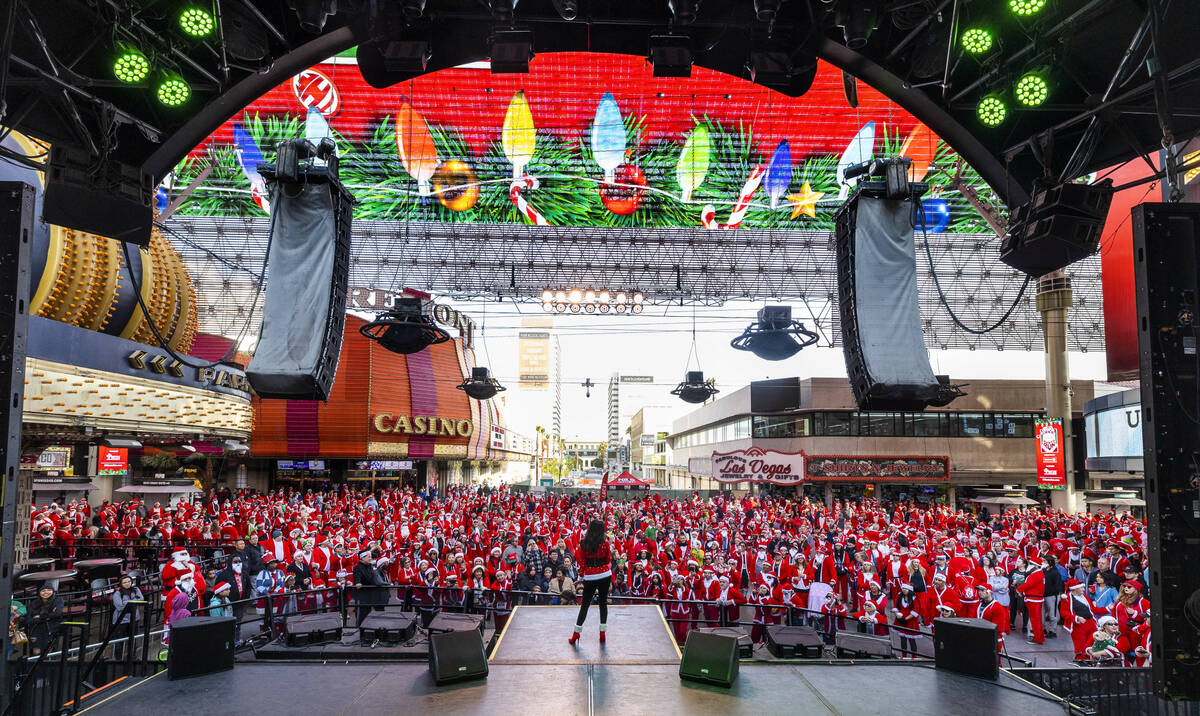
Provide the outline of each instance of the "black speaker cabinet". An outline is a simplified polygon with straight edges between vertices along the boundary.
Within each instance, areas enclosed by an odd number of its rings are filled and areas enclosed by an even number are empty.
[[[744,628],[740,627],[706,627],[698,629],[698,631],[713,634],[732,637],[738,640],[739,653],[739,657],[747,659],[753,658],[753,649],[754,645],[749,634]]]
[[[396,643],[407,641],[415,635],[417,628],[417,614],[407,612],[395,613],[375,612],[368,616],[363,622],[360,628],[360,640]]]
[[[51,150],[42,210],[44,219],[50,223],[144,246],[149,244],[153,217],[152,204],[155,188],[152,176],[137,167],[114,161],[100,164],[87,152],[56,143]]]
[[[820,636],[814,628],[806,626],[793,626],[773,625],[767,627],[767,648],[772,655],[778,658],[818,658],[822,656],[824,644]]]
[[[738,649],[738,641],[735,637],[692,630],[688,635],[683,651],[679,674],[681,679],[729,687],[737,677],[739,668]]]
[[[236,619],[232,617],[206,617],[202,616],[179,619],[171,624],[168,652],[168,679],[172,680],[208,674],[233,669],[233,663]]]
[[[298,615],[291,616],[287,620],[285,630],[285,640],[287,645],[291,647],[299,647],[317,644],[340,641],[343,629],[340,614],[336,613],[324,614]]]
[[[429,667],[435,683],[439,685],[452,682],[487,678],[489,669],[480,632],[474,629],[430,634]]]
[[[934,622],[935,663],[937,668],[994,680],[999,678],[999,663],[997,651],[997,636],[996,625],[986,620],[973,618],[936,618]]]
[[[458,631],[476,630],[482,635],[484,628],[484,617],[480,615],[442,612],[436,615],[428,626],[428,630],[432,633]]]

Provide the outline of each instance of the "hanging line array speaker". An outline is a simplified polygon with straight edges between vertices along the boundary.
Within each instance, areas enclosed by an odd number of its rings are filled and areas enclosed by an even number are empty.
[[[327,400],[335,376],[343,335],[348,284],[353,198],[338,179],[336,158],[321,160],[307,140],[290,140],[302,144],[298,149],[285,142],[279,148],[277,166],[260,165],[259,171],[269,181],[271,216],[271,240],[269,246],[269,276],[263,308],[262,326],[255,354],[245,373],[255,392],[262,398]]]
[[[863,410],[921,410],[942,400],[943,385],[933,374],[923,336],[917,291],[913,217],[914,198],[886,199],[883,193],[859,189],[841,206],[835,216],[840,319],[844,354],[851,386],[858,407]]]

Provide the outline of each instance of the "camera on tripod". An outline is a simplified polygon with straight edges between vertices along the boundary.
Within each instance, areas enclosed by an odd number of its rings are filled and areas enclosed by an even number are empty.
[[[864,196],[893,200],[918,199],[928,191],[928,184],[924,182],[913,182],[908,179],[912,160],[907,157],[892,157],[890,158],[876,158],[848,167],[843,174],[845,180],[861,177],[866,177],[858,182],[857,189]]]

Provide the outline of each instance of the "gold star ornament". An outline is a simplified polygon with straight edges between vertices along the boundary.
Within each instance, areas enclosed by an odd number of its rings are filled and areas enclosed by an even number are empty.
[[[789,194],[787,198],[792,207],[791,219],[795,219],[802,214],[806,214],[815,219],[816,202],[824,196],[824,192],[816,192],[812,191],[810,183],[805,182],[800,193],[794,194]]]

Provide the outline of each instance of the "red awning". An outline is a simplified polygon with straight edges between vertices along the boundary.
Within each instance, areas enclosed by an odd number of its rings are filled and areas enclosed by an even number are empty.
[[[609,478],[606,483],[609,488],[650,488],[650,483],[637,478],[627,471],[614,478]]]

